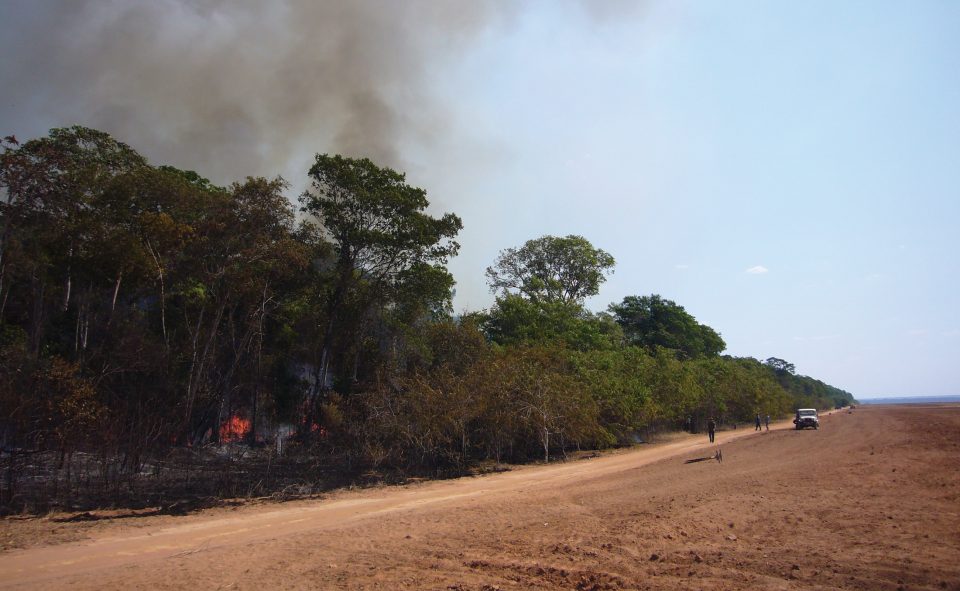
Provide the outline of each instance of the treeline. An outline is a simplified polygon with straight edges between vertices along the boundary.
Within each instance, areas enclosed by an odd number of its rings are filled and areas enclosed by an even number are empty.
[[[286,197],[283,179],[252,178],[220,188],[192,171],[152,165],[130,147],[99,131],[73,126],[24,143],[6,137],[0,157],[0,443],[6,468],[0,493],[0,505],[15,506],[29,456],[52,455],[69,474],[73,453],[96,455],[104,481],[131,479],[172,450],[225,442],[281,446],[346,470],[457,471],[487,459],[519,461],[550,456],[574,448],[597,448],[631,442],[657,428],[674,427],[711,416],[742,423],[757,412],[779,416],[798,406],[830,407],[851,402],[852,395],[796,373],[787,361],[720,357],[725,346],[718,332],[695,321],[681,306],[657,296],[629,297],[597,315],[582,307],[614,267],[614,258],[578,236],[540,238],[503,251],[486,273],[497,300],[490,310],[454,317],[451,304],[454,281],[445,264],[456,252],[461,220],[453,214],[430,216],[425,191],[407,184],[403,175],[365,160],[318,154],[309,172],[311,185],[295,207]]]

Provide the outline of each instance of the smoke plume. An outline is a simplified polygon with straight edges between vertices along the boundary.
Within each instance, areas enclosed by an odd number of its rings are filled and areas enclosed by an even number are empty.
[[[232,0],[74,0],[60,2],[27,2],[7,4],[2,10],[0,77],[3,93],[0,114],[1,134],[24,131],[43,136],[47,128],[78,123],[105,130],[140,150],[154,162],[193,168],[219,182],[238,180],[245,175],[272,175],[289,170],[291,158],[304,162],[319,150],[372,158],[379,163],[403,167],[399,147],[407,138],[428,137],[445,114],[429,90],[430,69],[460,53],[473,38],[507,12],[499,0],[452,2],[352,0],[343,2]]]

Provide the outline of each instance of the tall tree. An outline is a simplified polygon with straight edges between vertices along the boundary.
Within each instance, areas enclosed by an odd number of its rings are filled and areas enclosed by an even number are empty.
[[[795,374],[795,365],[785,360],[779,358],[771,357],[765,360],[764,364],[774,370],[779,377],[787,374],[791,375]]]
[[[613,271],[615,260],[609,253],[595,247],[582,236],[571,235],[560,237],[550,235],[527,241],[521,248],[511,248],[501,251],[493,266],[486,270],[487,279],[492,291],[501,295],[520,294],[531,300],[540,302],[582,303],[585,298],[597,294],[600,286]]]
[[[683,357],[690,358],[715,356],[724,350],[726,345],[718,333],[708,326],[699,323],[681,306],[658,295],[649,296],[628,296],[619,304],[611,304],[609,309],[623,329],[629,343],[651,349],[661,347],[678,351]]]
[[[357,159],[318,154],[309,172],[312,188],[301,196],[302,210],[318,218],[334,247],[333,275],[327,302],[326,326],[320,344],[320,352],[315,378],[316,388],[322,388],[327,379],[334,336],[346,305],[360,283],[372,284],[372,297],[384,295],[388,288],[408,278],[419,280],[424,275],[411,270],[445,264],[460,248],[454,237],[462,227],[460,217],[448,213],[436,219],[425,212],[429,204],[425,190],[407,185],[404,174],[375,164],[368,159]],[[370,306],[360,301],[361,309]]]

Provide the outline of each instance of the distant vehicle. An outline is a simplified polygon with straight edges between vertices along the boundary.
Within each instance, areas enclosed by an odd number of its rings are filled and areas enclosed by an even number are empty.
[[[819,422],[818,411],[815,409],[798,409],[796,413],[796,417],[793,421],[797,430],[803,429],[809,427],[816,429],[819,429]]]

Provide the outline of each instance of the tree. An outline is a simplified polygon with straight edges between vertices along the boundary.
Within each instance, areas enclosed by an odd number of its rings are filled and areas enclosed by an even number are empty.
[[[527,241],[521,248],[511,248],[501,251],[494,264],[485,271],[492,292],[504,295],[519,294],[535,302],[582,303],[585,298],[597,294],[600,286],[613,271],[615,260],[611,255],[595,247],[582,236],[571,235],[564,237],[547,236]]]
[[[555,343],[577,350],[611,349],[621,346],[623,339],[622,331],[608,314],[593,314],[576,303],[557,301],[532,301],[517,295],[507,295],[497,299],[495,306],[480,320],[483,330],[491,340],[502,345]]]
[[[788,374],[791,375],[795,374],[795,365],[782,359],[770,357],[764,363],[775,371],[780,376]]]
[[[502,386],[508,393],[519,423],[526,429],[529,438],[537,442],[545,461],[549,461],[551,447],[559,445],[561,449],[568,443],[588,442],[597,439],[601,430],[597,422],[598,408],[571,370],[566,350],[547,346],[524,346],[503,350],[507,360],[501,366],[503,373],[499,380]]]
[[[645,427],[656,412],[650,393],[650,372],[641,370],[651,365],[651,360],[644,350],[634,347],[626,347],[612,350],[598,350],[569,353],[575,374],[585,390],[596,401],[603,438],[598,442],[605,445],[630,442],[637,431]]]
[[[652,350],[657,347],[661,347],[678,351],[685,358],[710,357],[715,356],[724,350],[726,346],[720,335],[708,326],[699,323],[681,306],[658,295],[649,296],[628,296],[619,304],[611,304],[609,308],[622,328],[629,343]]]
[[[103,132],[77,126],[51,130],[48,137],[29,141],[21,145],[12,137],[5,138],[0,156],[0,302],[0,318],[9,303],[15,307],[19,302],[30,321],[29,331],[31,348],[37,356],[45,327],[51,319],[43,305],[45,301],[57,301],[60,314],[67,310],[75,293],[77,270],[84,256],[98,249],[93,242],[99,221],[94,214],[92,201],[117,175],[147,166],[145,160],[131,148]],[[14,284],[19,285],[20,293],[13,293]]]
[[[364,282],[371,286],[367,296],[374,300],[385,298],[389,287],[395,287],[406,278],[422,279],[425,275],[411,270],[445,264],[460,248],[454,238],[462,227],[460,217],[448,213],[436,219],[425,212],[429,204],[424,190],[406,184],[405,175],[389,168],[378,167],[368,159],[354,159],[336,155],[317,155],[309,174],[312,180],[310,189],[301,196],[302,210],[317,217],[333,245],[335,258],[327,303],[326,325],[321,341],[315,384],[318,389],[326,383],[336,326],[357,285]],[[362,309],[371,306],[369,301],[353,302]],[[356,308],[351,318],[362,316]]]

